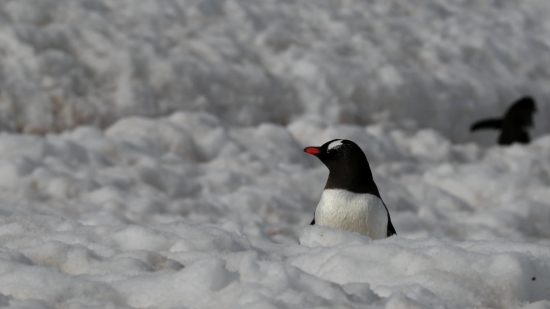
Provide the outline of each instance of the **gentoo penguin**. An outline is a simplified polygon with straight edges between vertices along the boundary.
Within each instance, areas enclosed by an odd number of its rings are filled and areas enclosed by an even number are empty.
[[[382,200],[373,178],[367,158],[361,148],[352,141],[343,139],[334,139],[318,147],[306,147],[304,151],[319,158],[329,169],[329,176],[313,219],[311,225],[317,224],[359,233],[377,239],[388,237],[396,233],[390,218],[389,212]]]
[[[498,139],[498,144],[503,145],[509,145],[515,142],[526,144],[530,142],[530,138],[528,129],[534,126],[532,117],[536,110],[535,100],[527,95],[515,102],[507,111],[502,118],[485,119],[475,122],[469,130],[474,131],[481,129],[494,129],[501,130],[501,133]]]

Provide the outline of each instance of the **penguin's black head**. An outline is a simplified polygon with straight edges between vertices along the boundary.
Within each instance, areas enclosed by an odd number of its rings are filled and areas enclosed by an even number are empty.
[[[513,123],[516,126],[518,126],[524,129],[534,126],[533,121],[533,115],[537,110],[535,100],[529,96],[525,96],[516,101],[508,110],[504,117],[504,121],[509,125]]]
[[[368,161],[362,149],[355,143],[349,140],[341,139],[335,139],[326,143],[319,147],[306,147],[304,151],[319,158],[329,169],[329,177],[324,189],[342,189],[356,193],[367,193],[372,194],[380,198],[378,190],[374,182]]]
[[[535,100],[531,97],[529,96],[525,96],[516,101],[511,107],[510,110],[513,110],[517,112],[521,111],[531,113],[533,113],[537,111]]]
[[[357,144],[352,141],[344,139],[335,139],[325,143],[319,147],[305,147],[304,152],[315,156],[321,160],[328,168],[330,172],[345,171],[349,172],[353,170],[358,170],[364,168],[368,163],[365,155],[361,148]]]

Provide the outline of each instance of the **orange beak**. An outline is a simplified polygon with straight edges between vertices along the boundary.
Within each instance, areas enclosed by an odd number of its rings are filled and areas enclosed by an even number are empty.
[[[307,147],[304,149],[304,153],[305,152],[312,155],[316,155],[322,152],[320,150],[318,147]]]

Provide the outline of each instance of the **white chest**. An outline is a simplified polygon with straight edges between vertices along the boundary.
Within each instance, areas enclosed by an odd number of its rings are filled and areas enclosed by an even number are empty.
[[[334,228],[338,228],[352,232],[356,232],[374,239],[378,239],[387,237],[387,227],[388,221],[387,212],[383,203],[378,197],[370,194],[359,194],[339,189],[328,189],[323,191],[321,199],[316,209],[315,216],[315,224]]]

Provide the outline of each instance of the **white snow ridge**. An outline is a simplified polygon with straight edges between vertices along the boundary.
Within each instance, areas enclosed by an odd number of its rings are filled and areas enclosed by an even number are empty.
[[[0,276],[0,308],[524,308],[535,309],[550,308],[550,141],[547,102],[550,98],[550,2],[539,0],[524,1],[276,0],[0,0]],[[378,240],[337,229],[310,225],[329,172],[317,159],[302,152],[305,146],[317,146],[336,138],[352,139],[364,150],[398,235]],[[524,94],[534,95],[540,105],[532,144],[497,148],[495,134],[469,136],[468,125],[478,118],[500,115],[511,101]]]

